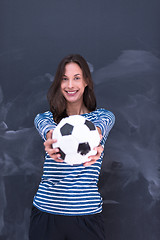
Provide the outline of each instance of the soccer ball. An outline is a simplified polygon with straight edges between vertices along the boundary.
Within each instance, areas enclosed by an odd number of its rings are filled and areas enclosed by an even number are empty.
[[[81,164],[85,162],[89,161],[88,156],[94,155],[98,152],[97,151],[93,149],[95,147],[99,145],[100,141],[100,137],[97,129],[93,123],[82,116],[80,115],[72,115],[61,120],[54,130],[52,135],[52,139],[56,139],[58,141],[55,143],[53,143],[53,148],[59,148],[59,151],[61,155],[61,159],[63,159],[67,164],[74,165]]]

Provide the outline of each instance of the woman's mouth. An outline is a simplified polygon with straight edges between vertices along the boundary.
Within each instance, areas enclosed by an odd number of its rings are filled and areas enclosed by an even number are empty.
[[[66,91],[67,95],[73,96],[79,91],[77,90],[73,91]]]

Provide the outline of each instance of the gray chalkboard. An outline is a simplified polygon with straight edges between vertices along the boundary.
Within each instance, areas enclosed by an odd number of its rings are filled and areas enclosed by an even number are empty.
[[[159,240],[160,236],[160,138],[159,130],[160,122],[160,36],[159,32],[160,14],[160,2],[156,0],[136,0],[132,1],[120,0],[84,1],[74,0],[61,1],[57,0],[41,1],[0,0],[1,31],[0,46],[0,177],[0,240],[28,240],[28,226],[32,201],[41,177],[44,155],[44,149],[42,141],[33,124],[34,118],[37,113],[47,111],[49,107],[46,98],[46,93],[53,79],[57,65],[62,57],[70,53],[78,53],[86,58],[90,66],[95,86],[95,90],[99,107],[104,107],[114,113],[116,117],[116,123],[108,138],[105,149],[105,154],[99,184],[99,188],[104,200],[104,214],[106,234],[109,240]]]

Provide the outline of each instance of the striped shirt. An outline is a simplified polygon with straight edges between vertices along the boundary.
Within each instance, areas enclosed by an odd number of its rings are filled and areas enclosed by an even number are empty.
[[[45,158],[43,169],[43,173],[39,187],[33,201],[33,205],[42,211],[54,214],[67,215],[73,216],[78,215],[85,215],[94,214],[98,213],[102,211],[102,206],[103,202],[97,186],[104,152],[103,152],[100,157],[95,163],[90,166],[85,167],[81,164],[82,165],[74,165],[72,166],[65,163],[59,163],[55,161],[46,153]],[[115,121],[115,117],[113,113],[104,109],[98,109],[90,113],[82,114],[85,118],[93,122],[95,126],[100,128],[102,133],[103,137],[100,144],[104,147],[105,142],[110,131],[113,126]],[[54,122],[52,113],[48,111],[37,115],[35,119],[35,125],[37,129],[45,142],[46,139],[46,135],[48,131],[55,128],[57,124]]]

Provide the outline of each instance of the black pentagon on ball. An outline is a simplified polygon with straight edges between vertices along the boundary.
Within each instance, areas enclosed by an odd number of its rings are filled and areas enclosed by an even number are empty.
[[[91,122],[92,121],[86,120],[84,124],[92,131],[92,130],[96,130],[96,129],[95,125]]]
[[[81,154],[82,155],[86,155],[91,149],[88,142],[83,142],[85,143],[81,143],[79,144],[77,152]]]
[[[64,126],[60,128],[60,131],[62,136],[71,135],[73,130],[73,126],[70,124],[66,123],[65,125],[64,123]]]
[[[59,152],[58,153],[62,156],[60,158],[64,160],[66,155],[59,147]]]

